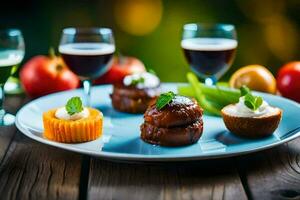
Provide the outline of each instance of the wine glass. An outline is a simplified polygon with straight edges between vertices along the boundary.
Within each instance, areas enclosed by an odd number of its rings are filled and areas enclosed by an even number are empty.
[[[237,46],[238,42],[234,25],[228,24],[202,24],[193,23],[189,24],[185,24],[183,27],[183,32],[182,37],[181,44],[185,57],[189,64],[193,72],[197,74],[198,77],[204,79],[205,83],[209,85],[214,85],[217,81],[229,68],[231,66],[234,59]]]
[[[3,107],[4,97],[4,85],[12,73],[14,73],[17,69],[17,65],[21,63],[25,53],[25,49],[24,40],[21,31],[17,29],[4,29],[0,31],[0,126],[6,126],[14,124],[15,119],[14,115],[7,113],[6,112]]]
[[[70,70],[74,72],[80,79],[83,83],[84,90],[86,101],[86,105],[90,107],[91,90],[92,80],[104,74],[109,69],[115,49],[113,34],[112,30],[108,28],[66,28],[63,29],[59,47],[59,51],[65,63],[66,63]]]

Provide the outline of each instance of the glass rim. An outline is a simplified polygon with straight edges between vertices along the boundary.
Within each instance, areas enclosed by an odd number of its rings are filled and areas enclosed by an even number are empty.
[[[235,29],[235,25],[234,24],[224,23],[186,23],[188,24],[184,24],[183,27],[184,30],[198,30],[199,28],[210,29],[215,29],[224,28],[231,29],[227,31],[233,30]]]
[[[81,34],[79,33],[85,34],[112,34],[112,30],[111,28],[103,27],[65,27],[67,28],[63,28],[62,33],[65,34],[70,35]]]
[[[0,29],[0,34],[9,34],[11,36],[17,36],[22,35],[22,31],[20,29],[14,28],[6,28],[4,29]]]

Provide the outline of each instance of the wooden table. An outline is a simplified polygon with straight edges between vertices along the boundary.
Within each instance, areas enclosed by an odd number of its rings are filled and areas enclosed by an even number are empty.
[[[152,200],[163,199],[170,200],[185,199],[300,199],[300,138],[276,148],[244,156],[225,159],[191,162],[161,164],[157,163],[147,164],[138,164],[118,163],[107,161],[62,150],[33,141],[25,136],[13,126],[0,129],[0,199],[109,199]],[[6,98],[6,108],[13,113],[28,100],[24,97],[15,97]]]

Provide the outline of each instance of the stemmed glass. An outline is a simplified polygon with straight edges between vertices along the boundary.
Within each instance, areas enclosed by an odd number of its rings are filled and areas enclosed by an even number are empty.
[[[104,74],[109,69],[115,49],[113,34],[112,30],[108,28],[67,28],[63,29],[59,47],[59,51],[64,61],[70,69],[72,71],[80,78],[83,83],[84,91],[86,99],[86,105],[90,107],[90,101],[92,80]]]
[[[6,29],[4,30],[0,30],[0,126],[5,126],[14,124],[15,118],[12,114],[6,113],[3,107],[4,97],[4,85],[12,73],[14,73],[17,69],[17,65],[21,63],[25,53],[25,49],[24,40],[21,31],[17,29]]]
[[[181,44],[185,56],[193,72],[195,72],[198,76],[200,78],[204,79],[205,83],[209,85],[213,85],[229,68],[231,66],[234,59],[237,46],[238,42],[237,41],[236,31],[234,25],[228,24],[202,24],[193,23],[189,24],[184,24],[183,29]]]

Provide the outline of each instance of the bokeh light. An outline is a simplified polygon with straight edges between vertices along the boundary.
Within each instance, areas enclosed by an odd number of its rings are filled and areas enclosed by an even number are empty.
[[[114,15],[117,25],[124,31],[130,34],[135,35],[142,36],[140,35],[145,35],[152,32],[159,24],[162,18],[163,8],[161,0],[120,0],[115,4],[114,11]]]
[[[287,2],[283,0],[274,1],[270,0],[261,1],[259,0],[250,1],[238,1],[240,7],[243,12],[249,19],[258,24],[261,30],[262,35],[261,35],[264,39],[263,43],[267,46],[270,52],[283,62],[292,59],[295,55],[296,50],[298,46],[298,37],[299,33],[296,24],[285,14],[288,13]]]

